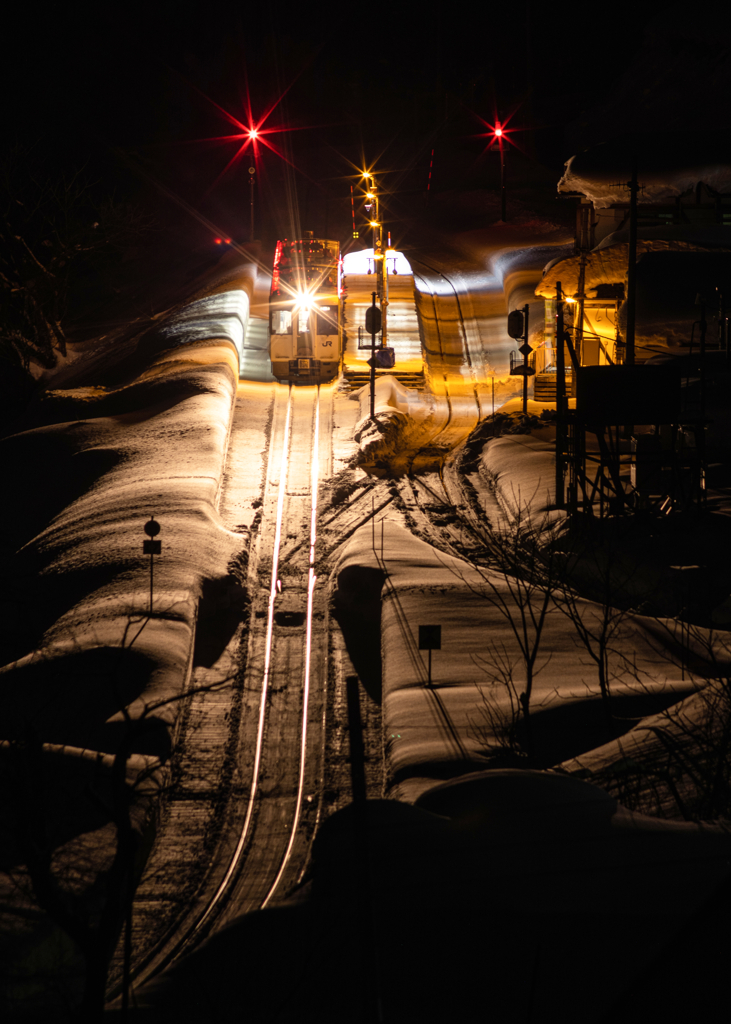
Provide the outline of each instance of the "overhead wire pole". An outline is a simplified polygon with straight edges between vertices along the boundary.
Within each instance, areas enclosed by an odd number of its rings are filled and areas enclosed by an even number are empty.
[[[556,507],[560,509],[564,508],[565,503],[564,492],[564,456],[565,434],[565,397],[566,393],[565,386],[564,319],[563,300],[561,283],[557,282],[556,287],[556,423],[555,487],[556,491],[555,499]]]
[[[249,179],[250,189],[250,242],[254,242],[255,238],[254,229],[254,198],[255,168],[253,165],[248,168],[250,177]]]
[[[505,154],[503,132],[499,125],[495,133],[498,135],[500,156],[500,177],[501,199],[501,220],[504,224],[507,220],[506,211],[506,190],[505,167]]]
[[[629,233],[627,283],[627,317],[625,359],[626,364],[631,365],[635,363],[635,328],[636,306],[637,232],[637,197],[638,193],[637,164],[636,155],[633,155],[631,181],[627,184],[630,191]]]
[[[381,308],[381,348],[386,347],[387,343],[387,323],[388,289],[386,255],[383,242],[384,238],[383,224],[380,213],[380,204],[377,188],[372,174],[367,174],[366,178],[370,182],[367,197],[375,205],[375,219],[370,222],[373,230],[374,268],[376,275],[377,291]]]

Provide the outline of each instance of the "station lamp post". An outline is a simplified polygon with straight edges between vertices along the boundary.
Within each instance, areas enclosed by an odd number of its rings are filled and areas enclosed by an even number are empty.
[[[500,155],[500,182],[501,204],[501,221],[506,223],[506,191],[505,168],[505,136],[504,129],[498,120],[493,130],[493,141],[489,148],[493,150],[498,148]]]
[[[384,244],[383,224],[380,215],[378,190],[373,175],[368,172],[364,172],[363,176],[366,180],[366,209],[370,217],[369,224],[373,231],[374,268],[377,281],[377,292],[381,307],[381,348],[385,348],[387,344],[388,279],[386,254]]]
[[[254,191],[256,168],[252,162],[248,169],[249,174],[250,196],[250,240],[253,244],[255,238],[254,227]],[[248,131],[249,140],[253,143],[259,136],[257,129],[253,128]]]

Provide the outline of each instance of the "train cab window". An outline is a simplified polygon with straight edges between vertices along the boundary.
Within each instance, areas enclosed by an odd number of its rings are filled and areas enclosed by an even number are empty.
[[[292,333],[292,315],[290,310],[277,310],[271,312],[271,333],[277,335],[286,335]]]
[[[318,335],[337,335],[338,331],[337,316],[337,309],[334,307],[321,306],[317,315],[317,331]]]
[[[305,309],[299,311],[298,324],[298,334],[308,333],[310,328],[309,325],[309,310]]]

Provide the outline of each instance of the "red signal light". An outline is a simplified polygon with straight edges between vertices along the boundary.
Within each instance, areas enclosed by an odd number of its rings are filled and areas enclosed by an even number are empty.
[[[494,131],[494,132],[497,137],[501,137],[503,134],[503,130],[501,127],[497,126]]]
[[[221,238],[217,238],[214,241],[216,242],[214,243],[218,245],[222,244],[222,240]]]
[[[229,245],[230,245],[232,240],[229,238],[226,239],[226,244]]]

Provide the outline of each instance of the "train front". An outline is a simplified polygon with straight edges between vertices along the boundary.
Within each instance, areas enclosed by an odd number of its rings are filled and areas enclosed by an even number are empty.
[[[278,241],[275,253],[270,301],[270,354],[272,373],[279,381],[294,384],[317,384],[334,380],[338,373],[340,360],[338,278],[339,242],[307,237],[293,241]]]

